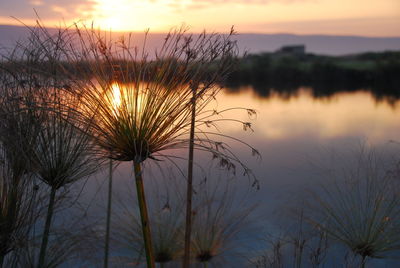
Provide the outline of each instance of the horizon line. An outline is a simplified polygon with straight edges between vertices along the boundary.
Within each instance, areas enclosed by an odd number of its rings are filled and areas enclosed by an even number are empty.
[[[254,32],[248,31],[246,32],[236,32],[235,36],[236,35],[240,36],[241,35],[282,35],[305,36],[315,36],[338,37],[352,37],[365,38],[388,39],[395,39],[400,38],[400,35],[396,36],[374,36],[355,34],[343,34],[337,33],[339,34],[315,33],[306,33],[284,32]],[[159,30],[151,31],[151,29],[143,29],[142,31],[137,31],[139,30],[132,31],[114,30],[110,29],[108,30],[104,30],[104,28],[98,27],[95,29],[100,29],[101,31],[110,31],[113,33],[138,33],[142,34],[149,30],[149,34],[166,34],[170,31],[161,31]],[[15,27],[24,28],[30,27],[34,27],[37,25],[11,24],[1,24],[0,22],[0,27],[3,26]],[[205,28],[206,33],[213,33],[228,34],[228,32],[208,31]],[[50,29],[58,29],[61,27],[53,26],[44,26],[45,28]],[[204,31],[195,31],[193,32],[188,32],[188,34],[200,34]],[[72,24],[70,25],[65,27],[70,27],[74,25]]]

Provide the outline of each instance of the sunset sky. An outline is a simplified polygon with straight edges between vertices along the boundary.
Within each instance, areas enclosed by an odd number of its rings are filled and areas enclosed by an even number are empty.
[[[64,22],[68,24],[74,21],[81,20],[88,22],[94,22],[101,27],[118,31],[142,31],[148,27],[154,32],[162,32],[183,23],[191,27],[192,31],[200,31],[204,29],[211,31],[227,32],[233,24],[239,33],[284,33],[307,34],[355,35],[370,36],[400,36],[400,0],[246,0],[113,0],[0,0],[0,24],[21,24],[12,17],[17,18],[28,24],[32,24],[35,20],[35,9],[46,26],[56,26]]]

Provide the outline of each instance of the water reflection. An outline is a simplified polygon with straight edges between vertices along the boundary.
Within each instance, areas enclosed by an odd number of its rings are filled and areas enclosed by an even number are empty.
[[[237,93],[226,92],[219,96],[219,105],[241,106],[245,105],[258,110],[258,118],[254,125],[256,138],[263,138],[271,140],[281,140],[290,139],[306,135],[322,140],[340,137],[360,137],[374,143],[396,139],[400,126],[397,121],[400,115],[400,111],[397,106],[387,102],[376,102],[374,98],[370,92],[361,90],[356,92],[338,93],[330,97],[320,98],[314,98],[310,88],[299,88],[296,95],[288,97],[273,92],[268,98],[259,96],[251,87],[243,88]]]
[[[251,159],[249,152],[238,150],[239,156],[247,161],[261,182],[260,198],[276,204],[282,201],[282,195],[291,195],[291,190],[295,191],[322,180],[318,177],[314,179],[315,167],[327,167],[331,169],[336,168],[337,163],[331,160],[333,152],[340,154],[344,162],[350,162],[352,156],[350,152],[354,152],[364,142],[376,148],[384,148],[385,152],[397,150],[399,146],[394,141],[399,141],[400,126],[399,122],[400,114],[400,109],[386,102],[376,102],[371,94],[366,91],[359,91],[351,93],[339,93],[329,98],[317,99],[313,97],[309,89],[301,88],[296,97],[282,98],[276,93],[267,98],[260,97],[250,88],[243,88],[239,93],[233,93],[225,92],[219,96],[217,107],[230,106],[244,106],[256,109],[258,113],[257,119],[253,123],[254,133],[246,133],[231,124],[221,128],[229,134],[245,140],[260,151],[262,158],[261,163]],[[241,119],[246,120],[246,115],[238,115]],[[267,206],[272,209],[275,206]]]
[[[216,101],[212,103],[210,108],[220,110],[233,107],[254,108],[257,112],[257,118],[249,119],[247,113],[234,110],[223,116],[227,118],[235,118],[245,121],[251,121],[254,131],[244,131],[241,125],[224,122],[219,122],[219,130],[223,133],[243,140],[256,148],[262,154],[262,159],[258,160],[252,156],[251,150],[235,143],[230,143],[231,148],[241,160],[251,168],[260,182],[261,190],[253,192],[252,198],[260,203],[266,215],[273,212],[282,202],[299,191],[317,183],[323,183],[324,178],[317,174],[316,169],[333,169],[338,168],[340,164],[353,162],[352,154],[364,142],[379,149],[383,148],[389,159],[400,147],[394,141],[399,141],[398,136],[400,132],[400,108],[385,102],[376,102],[371,94],[366,91],[359,91],[351,93],[339,93],[329,98],[314,98],[310,90],[306,88],[301,88],[296,97],[286,98],[274,94],[267,98],[260,97],[249,87],[234,93],[227,91],[221,92]],[[204,178],[204,170],[210,170],[211,155],[196,152],[195,159],[199,167],[197,176],[199,180]],[[119,168],[120,175],[116,176],[116,193],[119,187],[125,188],[124,183],[129,182],[131,167],[128,163]],[[161,177],[159,165],[172,165],[164,161],[155,163],[154,169],[150,168],[153,177]],[[243,179],[238,174],[237,184],[244,189],[249,189],[249,180]],[[180,157],[186,158],[187,154],[186,150],[176,150],[170,154],[176,154]],[[185,160],[175,160],[176,164],[181,166],[184,172]],[[340,155],[341,163],[332,160],[332,154]]]
[[[240,144],[230,143],[231,148],[241,160],[251,168],[260,182],[261,190],[254,191],[253,199],[260,203],[265,215],[269,215],[286,199],[316,183],[322,183],[324,178],[316,174],[316,168],[321,169],[325,168],[332,169],[337,168],[340,164],[353,162],[352,153],[364,142],[377,148],[382,148],[391,157],[399,149],[397,144],[390,141],[398,141],[400,109],[386,102],[376,102],[371,94],[366,91],[359,91],[351,93],[339,93],[329,98],[315,99],[308,88],[300,89],[296,97],[283,98],[276,93],[267,98],[260,97],[249,87],[234,93],[227,91],[221,92],[216,101],[210,108],[220,110],[230,107],[242,107],[255,109],[258,113],[256,119],[249,119],[247,113],[234,111],[223,116],[227,118],[237,118],[244,121],[251,121],[254,131],[244,131],[240,125],[220,122],[219,127],[222,133],[244,140],[257,149],[262,154],[262,160],[257,160],[252,156],[251,150],[244,148]],[[211,156],[197,152],[195,158],[199,167],[197,176],[201,179],[205,177],[203,172],[210,169]],[[121,175],[115,180],[123,187],[130,177],[131,165],[123,165],[120,169]],[[238,175],[237,184],[244,189],[249,189],[249,181]],[[172,152],[182,158],[186,158],[186,151],[181,150]],[[340,155],[341,163],[332,160],[332,154]],[[155,167],[153,177],[159,177],[158,167]],[[184,168],[185,166],[184,162],[175,161]],[[165,161],[157,164],[169,165]]]
[[[400,110],[397,101],[393,103],[382,101],[376,101],[372,93],[364,90],[336,93],[329,97],[315,98],[310,88],[300,88],[295,94],[288,96],[274,93],[267,97],[261,97],[250,86],[234,93],[227,91],[219,96],[218,107],[229,106],[244,106],[256,109],[258,113],[258,117],[253,126],[255,132],[250,134],[240,132],[231,126],[222,128],[232,134],[248,141],[259,150],[263,158],[260,164],[254,162],[250,164],[261,184],[261,189],[252,196],[260,205],[258,219],[263,219],[260,228],[279,235],[282,230],[273,229],[286,223],[273,224],[273,215],[286,209],[290,206],[301,208],[303,203],[298,201],[306,197],[311,189],[315,189],[316,185],[329,185],[330,180],[343,178],[328,176],[334,171],[352,170],[356,168],[358,159],[355,152],[362,147],[364,142],[378,150],[383,163],[389,164],[398,159],[399,145],[393,141],[398,141]],[[390,267],[395,263],[388,261],[377,261],[370,264],[374,267]],[[240,157],[244,159],[248,158],[248,154],[240,151]],[[244,186],[246,182],[240,181],[236,182]]]
[[[362,90],[348,93],[341,92],[325,98],[315,98],[309,88],[300,88],[295,95],[283,97],[275,93],[267,97],[261,97],[250,87],[244,87],[235,92],[225,91],[221,92],[216,101],[210,105],[210,109],[222,110],[226,108],[238,107],[251,108],[257,111],[257,118],[249,119],[247,113],[234,110],[223,116],[252,122],[254,131],[244,131],[240,125],[222,121],[218,126],[222,133],[244,140],[259,150],[263,160],[255,160],[248,151],[231,142],[231,148],[253,171],[259,180],[262,188],[258,191],[251,189],[247,198],[247,202],[257,202],[259,206],[252,219],[252,228],[257,232],[263,231],[274,232],[276,228],[272,219],[276,212],[296,202],[307,193],[307,189],[315,185],[329,183],[325,171],[352,167],[355,162],[354,153],[364,141],[383,152],[382,159],[396,159],[399,146],[391,140],[398,141],[400,110],[398,103],[377,102],[371,93]],[[114,192],[117,199],[122,199],[129,183],[133,188],[132,169],[130,163],[124,163],[118,169],[115,175],[115,185]],[[210,167],[211,157],[196,153],[195,159],[199,167],[195,178],[198,182],[204,179],[205,175],[211,180],[223,180],[229,177]],[[170,165],[165,162],[158,162],[146,169],[146,178],[153,178],[159,183],[168,183],[168,174],[162,174],[161,165]],[[248,193],[250,187],[249,181],[238,176],[232,183],[241,191]],[[86,196],[92,198],[90,191],[96,192],[104,178],[99,178],[98,182],[90,182]],[[265,241],[258,237],[250,242],[250,248],[259,250],[265,246]],[[175,171],[178,183],[183,188],[185,179]],[[103,185],[100,195],[105,203],[106,189]],[[176,161],[176,165],[181,165],[184,174],[185,161]],[[384,267],[388,264],[373,263],[374,267]],[[179,156],[186,157],[186,151],[179,151]],[[98,209],[98,215],[104,214],[104,209]],[[244,267],[243,263],[238,262],[238,267]],[[251,232],[245,234],[247,241]],[[131,190],[125,195],[134,195]],[[163,194],[157,197],[167,199]]]

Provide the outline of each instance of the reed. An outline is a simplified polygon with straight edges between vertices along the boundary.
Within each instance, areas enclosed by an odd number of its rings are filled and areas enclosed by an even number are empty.
[[[187,138],[188,131],[192,118],[192,104],[195,99],[198,111],[202,110],[217,90],[214,85],[221,74],[207,73],[206,66],[213,62],[218,62],[221,67],[229,63],[234,46],[231,42],[219,35],[208,35],[204,33],[195,38],[191,35],[185,33],[185,29],[179,29],[169,33],[160,49],[152,56],[146,50],[139,51],[131,46],[130,39],[121,38],[118,42],[111,41],[104,33],[89,29],[77,29],[81,46],[77,51],[82,51],[86,62],[90,62],[89,69],[92,79],[82,86],[83,90],[77,93],[82,97],[84,103],[83,114],[92,127],[91,131],[98,145],[103,149],[105,157],[118,161],[133,161],[137,191],[142,217],[143,234],[146,242],[146,251],[148,255],[148,267],[154,267],[148,218],[144,192],[141,165],[146,159],[155,159],[162,156],[162,152],[168,149],[182,148],[188,143]],[[193,93],[193,87],[198,88],[194,97]]]
[[[65,108],[72,105],[73,99],[67,99],[57,89],[51,88],[41,87],[36,89],[35,101],[34,105],[30,104],[30,106],[24,105],[39,129],[36,134],[36,141],[30,152],[33,162],[33,173],[37,175],[39,179],[45,183],[50,187],[50,191],[47,212],[38,263],[38,267],[44,267],[46,252],[56,197],[56,193],[61,187],[65,187],[96,172],[99,166],[93,150],[93,147],[89,135],[71,123],[75,122],[73,110]]]
[[[42,267],[46,268],[67,267],[83,267],[94,266],[93,262],[100,248],[98,246],[98,240],[91,227],[84,218],[78,216],[72,220],[67,218],[65,220],[65,226],[58,225],[52,228],[52,238],[47,246],[45,262]],[[33,268],[37,267],[38,257],[42,239],[41,235],[36,235],[34,231],[30,233],[30,240],[26,243],[15,252],[16,260],[8,267],[13,268]],[[57,208],[61,208],[59,205]]]
[[[322,187],[322,192],[313,194],[317,206],[312,206],[316,213],[312,219],[313,223],[327,233],[331,238],[347,247],[354,254],[359,257],[359,267],[365,267],[368,260],[375,258],[386,258],[391,256],[390,254],[400,250],[400,217],[400,211],[399,190],[396,170],[386,169],[387,163],[381,161],[377,153],[372,150],[363,150],[357,157],[358,164],[354,170],[348,170],[343,173],[341,180],[336,180],[334,184],[329,187]]]
[[[178,180],[168,177],[163,180],[148,180],[152,187],[149,193],[152,201],[150,208],[152,238],[155,262],[160,267],[170,267],[178,264],[183,253],[184,200],[182,199],[183,195]],[[126,257],[125,264],[130,263],[141,263],[143,260],[143,253],[144,245],[142,237],[141,224],[140,217],[137,212],[137,209],[131,207],[131,199],[129,195],[127,197],[123,196],[119,196],[117,203],[117,211],[113,213],[116,223],[113,229],[114,238],[121,251],[128,248],[130,257]]]
[[[58,88],[56,91],[39,90],[40,109],[35,111],[51,111],[43,117],[45,122],[40,134],[42,144],[34,148],[44,151],[39,153],[35,152],[40,177],[52,187],[50,199],[54,199],[57,188],[71,181],[50,178],[44,168],[50,162],[42,156],[48,153],[44,148],[54,146],[48,141],[55,126],[66,130],[70,124],[78,136],[81,132],[98,147],[102,156],[117,161],[131,161],[133,165],[142,221],[149,267],[154,267],[154,262],[151,251],[151,243],[141,165],[146,160],[164,157],[170,161],[174,157],[164,153],[166,150],[190,147],[209,152],[220,161],[221,166],[234,171],[236,162],[240,163],[246,174],[251,173],[230,150],[224,143],[210,140],[208,136],[227,137],[221,134],[203,131],[201,135],[194,135],[194,119],[201,115],[202,121],[206,118],[202,112],[208,103],[215,98],[221,86],[216,86],[229,71],[236,53],[236,44],[230,39],[234,31],[227,36],[212,34],[189,35],[183,28],[172,31],[167,35],[161,48],[152,55],[145,50],[145,40],[141,51],[131,45],[131,38],[122,38],[114,42],[107,33],[76,25],[76,29],[60,29],[56,35],[52,35],[38,23],[37,28],[33,28],[29,46],[24,47],[24,56],[13,65],[33,66],[37,74],[27,79],[28,83],[33,83],[35,88]],[[47,231],[51,221],[52,202],[50,200],[48,211],[50,215],[45,225]],[[214,123],[208,119],[199,123],[209,125]],[[53,94],[55,99],[44,101],[50,96],[45,94]],[[244,128],[248,129],[250,124],[242,121]],[[36,83],[38,79],[44,80],[46,84]],[[189,182],[188,195],[193,190]],[[220,115],[214,110],[211,115]],[[46,240],[45,234],[43,244],[45,249]],[[253,154],[259,153],[252,147]],[[61,122],[69,122],[64,127]],[[191,156],[188,163],[194,162]],[[46,122],[57,122],[52,125]],[[61,99],[59,93],[63,91]],[[71,138],[64,137],[67,141]]]
[[[14,79],[18,87],[12,89],[13,95],[20,103],[20,110],[16,113],[28,115],[21,124],[33,125],[36,133],[24,136],[27,140],[34,139],[34,142],[27,151],[31,165],[30,171],[50,188],[47,211],[37,267],[44,268],[47,247],[56,198],[57,191],[61,188],[65,188],[75,182],[96,172],[100,166],[91,137],[88,133],[89,128],[81,125],[76,112],[80,104],[79,98],[68,93],[65,89],[70,89],[72,84],[62,63],[68,58],[70,43],[67,29],[51,34],[38,23],[37,27],[29,28],[30,35],[26,42],[18,44],[13,52],[6,57],[9,68],[5,69],[5,76]]]
[[[254,257],[249,257],[249,263],[251,267],[264,268],[293,267],[291,268],[311,267],[315,268],[324,267],[330,263],[328,259],[330,251],[330,242],[325,231],[308,223],[304,214],[304,208],[302,207],[293,211],[289,214],[285,213],[284,217],[272,234],[268,233],[260,240],[265,241],[265,248]]]
[[[38,123],[34,118],[32,110],[26,108],[31,107],[34,100],[32,92],[35,83],[23,82],[21,73],[2,69],[0,77],[0,197],[0,266],[2,267],[5,261],[7,267],[11,266],[20,259],[16,253],[29,242],[29,234],[39,216],[41,216],[42,207],[41,200],[42,196],[34,176],[35,167],[33,153],[33,149],[36,145],[36,138],[39,130]],[[30,72],[27,70],[24,74],[29,76]]]
[[[249,227],[249,217],[255,207],[248,203],[242,193],[236,193],[227,178],[210,178],[208,182],[198,181],[194,184],[195,192],[193,216],[194,220],[192,241],[191,247],[192,263],[198,267],[208,266],[215,267],[223,267],[238,261],[238,253],[241,248],[239,235]],[[150,191],[151,203],[151,226],[155,259],[157,267],[178,267],[184,254],[184,243],[185,205],[185,187],[180,183],[180,179],[171,173],[162,180],[155,178],[150,181],[152,186]],[[118,252],[127,249],[135,254],[125,252],[132,257],[120,256],[118,265],[122,266],[131,263],[142,263],[144,251],[144,246],[141,231],[140,218],[130,204],[131,197],[119,196],[117,211],[113,213],[116,223],[113,229],[115,242],[119,247]]]
[[[247,201],[247,195],[242,192],[237,192],[235,187],[231,185],[231,181],[214,178],[210,178],[207,182],[202,184],[197,187],[195,204],[193,212],[194,216],[192,247],[192,251],[193,257],[198,267],[223,267],[231,265],[240,260],[238,250],[242,248],[240,235],[251,228],[250,217],[256,206]]]
[[[24,173],[19,173],[13,166],[14,163],[10,162],[10,151],[1,146],[1,154],[0,159],[1,163],[0,170],[0,242],[0,267],[10,267],[12,262],[5,261],[7,256],[13,255],[17,251],[28,243],[29,239],[29,234],[38,216],[38,198],[37,189],[34,183],[31,175]],[[13,259],[11,257],[7,259]]]

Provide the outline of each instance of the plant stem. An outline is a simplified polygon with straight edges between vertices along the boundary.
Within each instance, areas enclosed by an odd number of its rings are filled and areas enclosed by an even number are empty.
[[[51,222],[54,209],[54,204],[56,192],[56,188],[55,187],[51,187],[49,202],[46,219],[42,241],[39,255],[38,268],[42,268],[44,267],[46,252],[48,241],[50,230]]]
[[[360,264],[361,268],[365,268],[367,258],[366,260],[366,256],[362,256],[361,266]]]
[[[105,244],[104,263],[104,268],[108,268],[109,248],[110,227],[111,212],[112,194],[112,180],[113,170],[112,172],[113,164],[111,158],[109,161],[109,178],[108,197],[107,209],[106,228]]]
[[[186,212],[185,235],[185,243],[183,264],[183,268],[189,268],[190,262],[190,246],[191,238],[192,216],[192,210],[193,174],[194,147],[195,118],[196,116],[196,88],[193,89],[192,105],[191,124],[190,129],[189,152],[188,168],[187,189]]]
[[[138,201],[140,212],[142,227],[143,237],[146,254],[147,268],[155,268],[155,264],[153,250],[151,240],[151,235],[149,222],[146,202],[141,169],[140,163],[134,162],[134,169],[135,177],[137,192]]]
[[[5,256],[2,254],[0,254],[0,268],[2,268],[3,267],[4,259]]]

